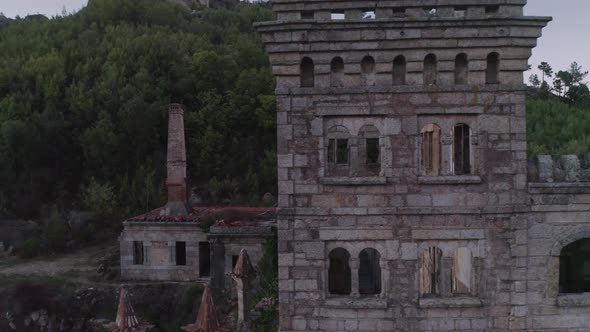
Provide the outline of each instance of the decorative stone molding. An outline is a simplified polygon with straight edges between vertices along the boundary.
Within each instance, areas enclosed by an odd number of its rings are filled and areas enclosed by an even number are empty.
[[[560,294],[557,299],[557,305],[560,307],[590,307],[590,293],[582,293],[580,294]]]
[[[479,184],[483,182],[480,176],[466,175],[464,176],[422,176],[418,177],[418,183],[421,184],[439,185],[460,184]]]
[[[321,184],[328,185],[382,185],[387,183],[387,177],[325,177],[320,179]]]
[[[417,305],[421,308],[425,308],[429,309],[434,308],[465,308],[482,307],[483,305],[480,299],[476,297],[443,297],[437,298],[434,297],[430,298],[420,298]]]

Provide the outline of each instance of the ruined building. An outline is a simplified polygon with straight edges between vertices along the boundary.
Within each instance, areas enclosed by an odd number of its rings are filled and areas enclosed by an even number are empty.
[[[273,236],[273,228],[276,222],[275,209],[260,207],[190,207],[187,198],[185,137],[184,132],[183,109],[181,105],[171,104],[169,111],[168,143],[167,152],[167,181],[168,201],[165,206],[127,220],[123,222],[124,229],[119,238],[120,244],[121,275],[123,279],[130,280],[183,281],[211,281],[212,287],[223,288],[231,286],[231,273],[242,249],[247,249],[255,264],[262,258],[266,239]]]
[[[256,24],[277,79],[278,126],[280,331],[590,331],[590,292],[590,265],[590,183],[581,182],[588,179],[588,161],[574,156],[541,156],[529,166],[527,151],[524,73],[532,50],[550,18],[523,16],[526,0],[393,0],[389,1],[321,0],[270,0],[277,20]]]

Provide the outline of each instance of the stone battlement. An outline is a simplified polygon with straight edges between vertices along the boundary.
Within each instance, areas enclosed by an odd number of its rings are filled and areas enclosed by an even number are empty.
[[[575,155],[539,155],[533,160],[529,162],[528,181],[534,183],[586,183],[590,182],[590,155],[579,156]]]

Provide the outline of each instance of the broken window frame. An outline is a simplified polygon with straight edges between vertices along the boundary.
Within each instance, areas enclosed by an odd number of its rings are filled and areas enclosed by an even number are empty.
[[[467,175],[472,174],[471,159],[471,128],[466,124],[460,123],[453,126],[453,171],[455,175]]]
[[[332,249],[329,254],[328,278],[328,293],[331,295],[350,295],[352,291],[352,283],[350,263],[350,254],[346,249],[340,248]]]
[[[442,292],[442,286],[441,281],[443,260],[442,259],[442,250],[437,247],[430,247],[421,254],[420,278],[420,292],[421,296],[440,296]]]
[[[350,162],[350,150],[349,139],[345,138],[330,138],[328,145],[328,163],[334,165],[348,165]]]

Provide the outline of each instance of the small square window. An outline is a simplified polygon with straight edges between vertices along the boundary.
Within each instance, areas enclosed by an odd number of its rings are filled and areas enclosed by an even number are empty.
[[[406,8],[402,7],[395,7],[392,9],[392,13],[394,17],[402,17],[406,15]]]
[[[486,6],[485,9],[485,13],[488,14],[495,14],[499,13],[500,8],[501,7],[497,5],[494,5],[490,6]]]
[[[466,6],[458,6],[454,8],[454,16],[457,17],[465,17],[468,9]]]
[[[301,18],[301,19],[308,20],[313,20],[314,18],[314,13],[313,11],[305,10],[300,12]]]
[[[345,19],[345,15],[343,11],[333,11],[331,14],[331,20],[343,20]]]

